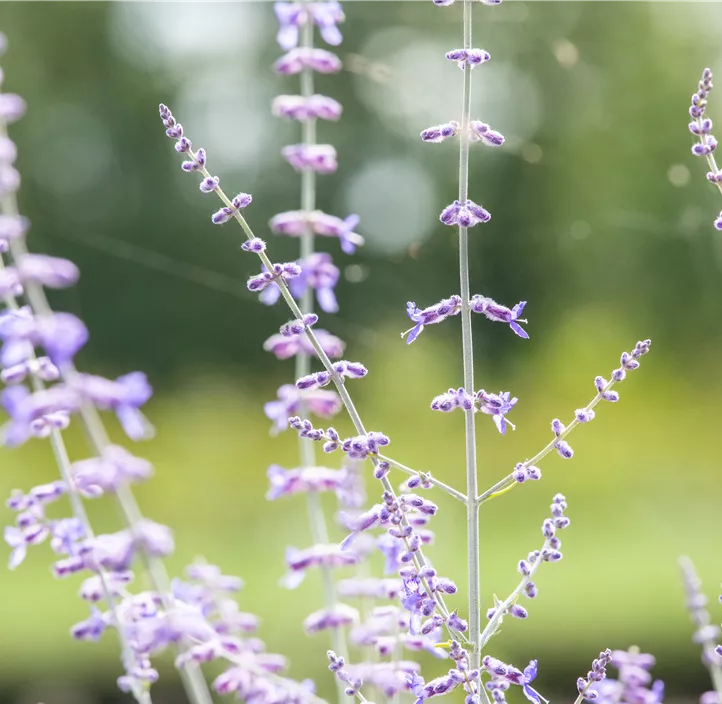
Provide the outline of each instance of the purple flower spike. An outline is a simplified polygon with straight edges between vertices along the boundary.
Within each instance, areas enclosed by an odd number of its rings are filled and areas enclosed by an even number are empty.
[[[472,312],[478,313],[482,314],[490,320],[494,321],[507,323],[515,333],[521,338],[528,339],[529,335],[520,327],[519,322],[527,323],[527,321],[520,318],[527,301],[521,301],[511,309],[496,303],[493,299],[482,296],[477,294],[472,297],[470,304]]]
[[[500,133],[491,129],[487,124],[479,121],[471,121],[470,126],[471,132],[470,137],[472,141],[480,141],[489,146],[497,147],[503,145],[504,141],[504,136]]]
[[[510,399],[510,392],[500,392],[500,394],[490,394],[482,390],[478,391],[475,397],[479,405],[479,410],[483,413],[492,415],[494,421],[500,433],[505,435],[507,424],[515,430],[515,426],[505,418],[506,414],[512,410],[518,400],[516,397]]]
[[[482,207],[470,200],[465,201],[463,205],[457,200],[445,208],[440,215],[440,221],[445,224],[451,226],[458,226],[466,228],[474,227],[476,224],[489,222],[491,218],[491,214]]]
[[[448,299],[443,299],[437,303],[425,309],[419,309],[414,302],[407,302],[407,316],[417,325],[401,334],[402,338],[407,337],[406,341],[408,345],[416,340],[423,330],[426,325],[438,323],[453,315],[457,315],[461,309],[461,297],[457,295],[453,295]]]

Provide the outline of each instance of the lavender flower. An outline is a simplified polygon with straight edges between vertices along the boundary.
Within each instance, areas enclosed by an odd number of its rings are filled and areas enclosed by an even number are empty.
[[[505,435],[507,424],[515,430],[515,426],[504,417],[508,414],[519,400],[515,397],[510,399],[510,392],[500,392],[500,394],[489,394],[482,389],[476,393],[476,400],[479,405],[479,410],[483,413],[491,415],[500,433]]]
[[[712,89],[712,71],[706,67],[698,84],[698,90],[692,95],[689,113],[693,120],[688,124],[690,132],[698,139],[691,149],[694,155],[704,157],[707,161],[709,169],[707,173],[707,180],[716,185],[722,193],[722,174],[717,165],[714,155],[717,145],[717,141],[711,133],[713,124],[711,119],[705,117],[706,108],[708,96]],[[722,232],[722,211],[714,222],[714,227]]]
[[[262,291],[280,279],[288,281],[301,275],[301,267],[297,264],[293,262],[273,264],[271,270],[264,270],[258,275],[248,278],[247,287],[250,291]]]
[[[282,49],[287,50],[297,46],[299,38],[299,28],[311,21],[318,26],[322,37],[327,43],[335,46],[341,43],[342,37],[336,25],[344,21],[344,16],[339,3],[332,1],[307,3],[293,2],[275,2],[274,9],[280,26],[277,38],[278,42]]]
[[[692,561],[687,557],[681,557],[679,561],[686,597],[686,606],[696,630],[692,637],[692,641],[700,645],[702,652],[702,662],[709,669],[714,683],[718,680],[722,671],[722,656],[717,652],[715,647],[722,632],[718,626],[712,624],[712,620],[709,612],[706,607],[708,598],[703,594],[701,581],[697,574]]]
[[[318,94],[308,97],[293,95],[282,95],[275,98],[272,105],[272,113],[276,116],[301,121],[316,119],[322,119],[336,121],[341,118],[342,105],[332,98]]]
[[[577,681],[577,688],[579,695],[588,701],[592,701],[598,698],[598,692],[589,689],[593,683],[598,683],[605,679],[606,675],[606,668],[612,660],[612,654],[611,650],[607,649],[599,654],[599,658],[593,661],[591,670],[588,673],[586,679],[580,677]]]
[[[330,608],[319,610],[309,615],[304,621],[304,628],[310,635],[328,629],[337,629],[345,626],[349,626],[357,622],[359,618],[359,614],[357,610],[344,604],[339,603]]]
[[[439,143],[457,135],[459,130],[459,123],[455,121],[452,121],[425,129],[421,133],[421,137],[423,141],[434,143]]]
[[[282,579],[281,584],[288,589],[295,589],[303,580],[307,569],[314,567],[336,568],[355,565],[360,559],[358,554],[353,551],[341,549],[337,544],[317,544],[305,550],[299,550],[295,548],[288,548],[286,554],[286,563],[289,570],[288,574]]]
[[[244,193],[240,193],[235,196],[231,202],[231,206],[224,206],[212,216],[212,222],[215,224],[221,224],[226,222],[233,217],[238,211],[242,210],[252,203],[252,195]]]
[[[502,146],[505,140],[502,134],[492,129],[486,124],[480,121],[471,121],[470,126],[471,131],[470,136],[471,141],[479,141],[488,146],[497,147]]]
[[[407,302],[407,313],[409,317],[417,325],[401,334],[402,338],[408,336],[406,341],[408,345],[416,340],[423,330],[425,326],[441,322],[451,316],[458,315],[461,309],[461,297],[454,295],[448,299],[444,299],[433,305],[422,310],[416,307],[414,302]]]
[[[353,231],[360,221],[357,215],[351,215],[344,219],[333,216],[317,210],[309,213],[302,211],[292,211],[280,213],[272,218],[269,224],[273,232],[289,236],[300,237],[310,230],[316,235],[338,238],[343,251],[348,254],[353,254],[356,247],[365,243],[362,237]]]
[[[464,70],[467,66],[472,69],[476,66],[488,61],[492,58],[489,53],[483,50],[470,48],[471,49],[458,49],[447,52],[445,57],[449,60],[457,62],[460,69]]]
[[[310,343],[307,334],[301,333],[289,335],[283,334],[275,334],[268,338],[263,345],[264,350],[272,353],[280,360],[291,358],[299,354],[304,354],[312,357],[316,355],[316,351]],[[339,338],[321,329],[316,329],[315,334],[316,338],[329,358],[338,358],[344,353],[345,343]]]
[[[491,220],[491,214],[482,207],[470,200],[466,200],[462,205],[459,200],[455,200],[453,203],[445,208],[440,215],[440,221],[446,225],[451,226],[457,226],[465,228],[470,228],[480,223],[485,223]]]
[[[629,651],[612,651],[611,664],[619,671],[617,680],[608,677],[601,681],[594,682],[587,691],[587,695],[593,691],[597,696],[593,699],[600,704],[611,704],[617,702],[624,704],[633,704],[641,701],[647,704],[660,704],[664,697],[664,682],[657,680],[653,682],[649,672],[655,664],[654,656],[640,653],[638,648],[630,648]]]
[[[277,61],[274,65],[275,70],[282,75],[291,75],[299,73],[304,69],[308,68],[320,73],[326,74],[335,73],[341,70],[342,64],[339,58],[334,54],[325,50],[311,47],[300,47],[291,50]]]
[[[491,680],[486,683],[486,687],[492,694],[494,701],[500,703],[506,702],[505,693],[510,685],[517,685],[522,687],[522,691],[525,697],[536,704],[549,701],[531,687],[531,682],[536,678],[538,669],[536,660],[532,660],[523,672],[490,656],[485,656],[482,660],[482,668],[491,675]]]
[[[331,418],[341,411],[343,406],[338,394],[334,391],[319,389],[300,391],[294,385],[286,384],[278,388],[277,395],[277,400],[268,402],[264,406],[264,411],[267,417],[274,422],[274,429],[278,432],[285,430],[288,426],[288,419],[298,413],[302,405],[307,411],[321,418]]]
[[[335,148],[331,145],[325,144],[312,145],[300,144],[286,146],[282,150],[282,155],[291,166],[297,171],[314,171],[321,174],[329,174],[335,172],[338,167]]]
[[[497,303],[490,298],[476,294],[471,298],[470,305],[472,312],[483,314],[488,319],[494,321],[507,323],[515,333],[521,338],[528,339],[529,335],[524,331],[518,323],[521,322],[526,323],[527,321],[518,317],[521,315],[526,304],[526,301],[521,301],[511,309],[505,307]]]

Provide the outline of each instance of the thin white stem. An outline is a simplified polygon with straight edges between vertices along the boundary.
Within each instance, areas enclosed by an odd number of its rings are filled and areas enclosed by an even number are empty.
[[[469,638],[473,648],[472,659],[474,668],[479,668],[480,662],[481,603],[480,582],[479,504],[475,499],[478,489],[474,408],[465,411],[467,522],[468,601]],[[471,397],[474,393],[473,344],[470,301],[468,229],[459,225],[459,254],[462,342],[464,388]],[[459,202],[463,204],[468,198],[469,176],[469,133],[471,102],[471,66],[467,65],[464,71],[460,141],[459,172]],[[472,47],[472,0],[463,0],[463,48],[469,51]]]
[[[521,581],[506,599],[497,606],[494,614],[482,632],[480,638],[480,649],[483,649],[486,644],[492,636],[496,633],[507,610],[514,604],[524,588],[530,582],[544,560],[542,556],[544,552],[549,546],[548,540],[545,541],[536,560],[531,564],[529,574],[524,576]]]
[[[403,472],[412,476],[419,476],[424,480],[428,482],[465,504],[467,497],[462,493],[444,483],[434,478],[431,473],[413,469],[383,454],[378,455],[379,460],[384,461]]]
[[[556,436],[540,451],[530,459],[528,459],[522,464],[521,469],[525,469],[529,467],[537,464],[552,451],[559,442],[567,437],[581,422],[575,417],[565,428],[558,437]],[[477,504],[480,504],[510,489],[517,482],[514,478],[514,473],[512,472],[487,490],[477,497]],[[602,389],[587,405],[583,410],[588,411],[593,409],[602,399],[604,394],[610,390],[617,382],[610,380]]]

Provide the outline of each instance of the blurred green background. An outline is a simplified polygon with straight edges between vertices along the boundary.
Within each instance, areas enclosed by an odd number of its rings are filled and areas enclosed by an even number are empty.
[[[521,399],[512,416],[518,430],[502,438],[486,417],[478,419],[481,485],[489,486],[547,443],[551,418],[567,420],[594,395],[593,377],[613,370],[621,351],[650,336],[654,350],[620,388],[620,404],[600,407],[595,421],[572,435],[573,461],[551,456],[543,464],[544,480],[518,489],[482,508],[483,590],[487,602],[516,585],[515,562],[540,543],[539,527],[553,493],[566,493],[573,527],[564,535],[565,560],[542,571],[528,621],[509,623],[492,643],[494,655],[522,666],[534,656],[540,659],[539,690],[556,699],[572,701],[577,680],[601,648],[636,645],[655,654],[671,699],[692,698],[709,687],[683,604],[675,559],[685,552],[695,560],[709,594],[715,622],[721,621],[719,421],[722,290],[722,236],[711,228],[721,200],[704,178],[705,164],[691,156],[686,109],[702,68],[719,66],[722,4],[687,2],[515,2],[475,10],[475,44],[490,51],[494,60],[474,73],[473,115],[507,135],[505,149],[473,148],[470,195],[493,213],[493,222],[472,232],[472,289],[510,305],[526,298],[531,341],[519,341],[506,326],[474,320],[478,385],[489,390],[508,389]],[[278,156],[281,146],[298,140],[298,126],[269,116],[272,96],[297,91],[297,78],[275,76],[275,23],[271,3],[5,3],[0,4],[0,28],[9,36],[5,88],[26,97],[29,112],[10,132],[20,147],[21,210],[32,219],[31,248],[74,259],[84,271],[79,287],[53,297],[57,306],[83,316],[92,341],[79,360],[81,368],[114,376],[136,368],[147,371],[158,393],[148,408],[158,437],[138,450],[153,460],[158,476],[137,492],[145,514],[174,528],[178,550],[168,564],[175,574],[198,554],[245,578],[242,608],[261,614],[267,646],[292,658],[291,674],[313,677],[326,697],[334,692],[325,664],[326,636],[305,637],[300,621],[321,605],[317,574],[290,595],[277,586],[286,545],[309,545],[304,498],[270,504],[263,500],[269,463],[296,466],[296,439],[289,434],[271,439],[261,407],[294,372],[262,351],[261,344],[288,316],[281,307],[266,309],[244,287],[256,264],[240,251],[238,229],[209,223],[216,200],[199,195],[195,178],[185,176],[157,118],[157,102],[168,103],[229,191],[253,192],[249,221],[262,237],[271,214],[299,206],[299,178]],[[459,116],[462,75],[442,54],[460,43],[460,5],[442,11],[428,2],[345,2],[343,74],[318,78],[318,90],[341,100],[346,110],[339,124],[319,124],[319,136],[339,149],[339,172],[319,179],[319,208],[342,216],[357,211],[368,244],[351,259],[323,240],[342,270],[340,314],[321,323],[348,341],[347,357],[364,361],[372,373],[351,389],[368,426],[391,435],[390,455],[461,487],[463,480],[462,417],[428,411],[431,397],[460,382],[459,320],[432,327],[410,348],[401,342],[407,299],[426,306],[459,290],[454,232],[440,225],[437,213],[456,196],[456,144],[423,145],[419,130]],[[35,547],[24,565],[0,576],[0,698],[4,701],[55,703],[116,700],[117,652],[112,634],[97,645],[70,641],[67,628],[87,612],[76,594],[79,580],[54,582],[49,574],[50,549]],[[438,569],[464,583],[465,524],[458,506],[440,495],[436,547],[429,551]],[[50,480],[56,475],[48,446],[36,442],[3,455],[0,494]],[[108,501],[90,506],[98,531],[121,525]],[[157,701],[185,701],[170,671],[157,688]],[[295,258],[297,240],[271,239],[274,260]],[[87,453],[78,427],[67,433],[73,458]],[[713,95],[710,116],[722,115],[722,98]],[[465,612],[463,593],[450,601]]]

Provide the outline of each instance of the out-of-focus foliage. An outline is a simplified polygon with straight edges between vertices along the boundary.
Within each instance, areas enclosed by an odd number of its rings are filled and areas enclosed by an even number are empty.
[[[515,562],[540,543],[539,525],[554,492],[566,493],[573,525],[564,538],[565,561],[539,576],[540,595],[526,623],[508,623],[492,644],[496,656],[522,664],[540,658],[539,689],[571,700],[575,682],[601,648],[636,645],[655,653],[673,694],[693,694],[708,688],[682,605],[675,557],[688,552],[696,562],[711,597],[717,594],[722,571],[719,531],[720,482],[718,412],[722,381],[718,360],[722,306],[722,241],[711,225],[722,204],[689,151],[686,106],[703,66],[717,67],[722,6],[713,3],[507,3],[492,10],[476,9],[475,43],[490,51],[494,60],[474,73],[474,114],[507,135],[506,148],[472,152],[471,197],[492,211],[493,221],[472,233],[473,289],[509,305],[526,298],[531,341],[521,342],[505,327],[475,320],[477,382],[489,390],[509,389],[521,399],[513,414],[518,431],[501,438],[486,418],[479,419],[482,485],[491,484],[547,442],[552,417],[568,418],[593,395],[592,377],[612,371],[620,352],[646,336],[654,340],[653,351],[621,387],[621,403],[600,408],[595,422],[571,436],[574,460],[548,459],[541,483],[518,488],[482,509],[484,596],[503,595],[516,583]],[[280,147],[299,138],[295,127],[269,117],[272,95],[296,91],[296,78],[277,78],[269,68],[278,54],[270,3],[15,3],[0,5],[0,25],[11,45],[2,61],[8,89],[28,99],[28,116],[11,129],[20,149],[22,211],[32,218],[31,247],[74,259],[84,271],[80,285],[53,302],[82,316],[91,329],[91,344],[78,362],[86,369],[115,374],[138,368],[148,372],[158,391],[149,411],[160,432],[144,451],[156,464],[157,477],[138,491],[145,513],[174,527],[179,551],[170,564],[175,571],[199,553],[246,579],[243,608],[262,614],[269,647],[293,657],[293,673],[318,679],[322,695],[331,691],[322,635],[309,642],[299,626],[304,615],[320,606],[314,578],[290,596],[279,588],[285,545],[306,543],[304,502],[264,503],[265,469],[272,462],[295,466],[295,437],[269,438],[261,406],[293,372],[261,351],[261,343],[289,316],[280,308],[268,311],[244,287],[257,262],[240,251],[237,228],[209,223],[217,203],[199,193],[194,178],[183,175],[157,117],[157,102],[168,102],[227,189],[254,193],[248,220],[263,238],[272,213],[299,207],[299,179],[279,157]],[[460,42],[460,9],[440,10],[428,2],[347,2],[342,75],[318,79],[318,88],[344,103],[342,122],[320,126],[320,135],[339,149],[339,174],[320,178],[319,208],[338,214],[359,212],[368,244],[354,259],[331,249],[345,276],[338,290],[342,314],[321,322],[348,341],[348,357],[366,362],[371,374],[353,387],[368,426],[390,434],[392,456],[461,485],[464,432],[459,418],[429,412],[430,397],[461,381],[456,320],[430,329],[409,349],[400,341],[408,298],[425,306],[458,290],[454,233],[437,222],[440,209],[455,197],[456,146],[421,144],[419,130],[458,116],[461,74],[442,54]],[[70,642],[66,629],[85,614],[73,581],[54,583],[48,572],[49,552],[38,548],[16,572],[0,575],[0,690],[53,704],[47,688],[61,681],[110,690],[117,668],[116,644],[110,636],[99,646]],[[50,449],[38,442],[4,456],[0,494],[54,478]],[[441,497],[435,564],[464,583],[464,525],[457,506]],[[297,241],[270,240],[275,260],[295,257]],[[92,507],[99,530],[119,522],[105,507]],[[70,433],[74,458],[85,454],[78,428]],[[722,116],[722,91],[708,111]],[[465,610],[463,593],[453,603]]]

